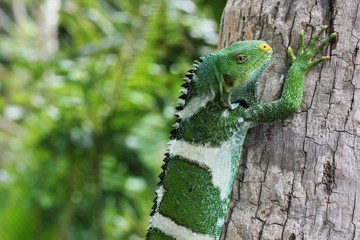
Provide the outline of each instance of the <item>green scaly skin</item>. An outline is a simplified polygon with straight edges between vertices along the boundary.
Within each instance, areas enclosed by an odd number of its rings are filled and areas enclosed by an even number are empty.
[[[256,103],[256,89],[259,76],[270,61],[272,50],[265,41],[241,41],[210,55],[200,58],[186,76],[180,98],[177,117],[168,151],[165,155],[164,171],[160,176],[159,188],[154,203],[151,222],[147,236],[148,240],[165,240],[169,239],[186,240],[218,239],[221,233],[229,202],[232,188],[239,165],[243,142],[248,129],[260,123],[274,121],[288,117],[297,111],[302,101],[304,78],[311,68],[329,58],[324,56],[314,61],[311,60],[337,35],[333,33],[317,47],[315,46],[327,27],[323,27],[306,48],[304,48],[304,32],[300,33],[300,45],[296,58],[290,46],[288,50],[292,63],[286,78],[281,98],[275,101],[263,103]]]

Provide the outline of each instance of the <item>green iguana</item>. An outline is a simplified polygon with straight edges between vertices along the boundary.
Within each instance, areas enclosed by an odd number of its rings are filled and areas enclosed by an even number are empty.
[[[269,122],[288,117],[297,111],[301,104],[303,93],[304,77],[311,68],[329,58],[329,56],[323,56],[315,61],[311,61],[321,50],[325,48],[337,34],[333,33],[317,47],[315,45],[328,27],[324,26],[305,49],[304,47],[304,32],[300,33],[300,46],[296,57],[290,46],[287,52],[293,63],[288,71],[280,99],[271,102],[257,103],[256,98],[257,85],[259,76],[268,64],[272,54],[272,49],[265,41],[239,41],[226,48],[195,61],[192,69],[188,71],[178,104],[176,116],[178,121],[174,124],[170,143],[164,159],[163,171],[159,176],[161,180],[156,193],[150,225],[146,239],[151,240],[206,240],[219,238],[223,227],[234,182],[238,169],[243,142],[249,128],[253,127],[262,122]]]

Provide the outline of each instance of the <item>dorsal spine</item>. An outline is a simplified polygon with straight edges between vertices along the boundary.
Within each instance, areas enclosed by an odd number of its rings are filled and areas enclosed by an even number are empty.
[[[189,97],[188,96],[189,89],[193,81],[193,79],[202,62],[202,58],[194,61],[193,66],[182,79],[185,82],[180,86],[184,87],[178,91],[182,94],[179,97],[178,105],[176,108],[176,110],[180,111],[184,108]],[[163,164],[161,167],[164,170],[160,173],[159,178],[160,180],[158,184],[159,187],[162,186],[164,175],[165,177],[168,161],[169,163],[170,156],[169,149],[167,149],[164,155]],[[176,139],[177,134],[177,130],[178,130],[181,124],[181,118],[178,112],[176,113],[175,114],[176,120],[175,124],[172,125],[172,129],[170,132],[170,140],[172,140]],[[155,191],[156,196],[153,201],[154,205],[153,203],[152,212],[150,213],[150,217],[154,215],[158,209],[158,197],[156,192]],[[148,231],[146,238],[148,239],[150,235],[150,231]]]

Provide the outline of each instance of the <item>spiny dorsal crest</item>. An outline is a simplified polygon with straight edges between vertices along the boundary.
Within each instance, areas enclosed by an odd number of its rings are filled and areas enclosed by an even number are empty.
[[[203,60],[204,59],[199,59],[194,61],[193,66],[187,73],[183,79],[181,79],[185,82],[180,86],[184,87],[178,92],[182,95],[179,96],[178,105],[176,108],[179,111],[183,110],[185,106],[188,99],[188,93],[193,79]],[[165,175],[170,155],[169,150],[167,150],[165,154],[164,153],[165,157],[163,161],[164,163],[161,167],[163,170],[161,174],[159,176],[160,180],[157,186],[161,186]],[[171,134],[170,139],[172,140],[176,138],[176,134],[179,127],[180,127],[181,121],[180,115],[176,113],[175,115],[176,119],[176,123],[172,125],[172,129],[170,133]],[[158,196],[156,196],[153,201],[154,203],[152,207],[152,211],[149,216],[153,216],[156,212],[158,205],[157,207]]]

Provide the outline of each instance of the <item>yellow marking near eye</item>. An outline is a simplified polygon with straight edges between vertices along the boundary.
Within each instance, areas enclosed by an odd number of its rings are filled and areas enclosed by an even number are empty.
[[[264,43],[260,45],[260,49],[263,51],[268,51],[266,50],[270,49],[270,46],[266,43]]]

